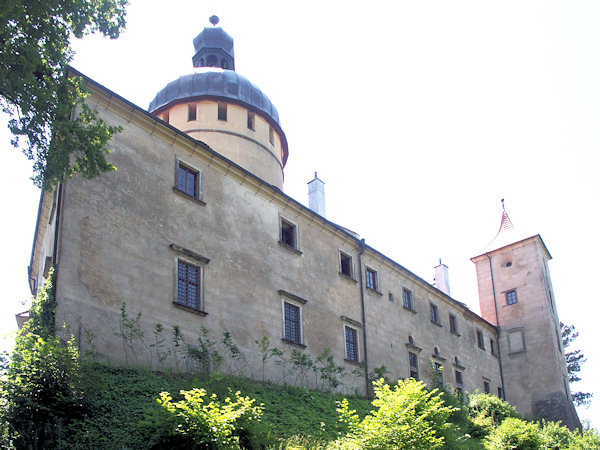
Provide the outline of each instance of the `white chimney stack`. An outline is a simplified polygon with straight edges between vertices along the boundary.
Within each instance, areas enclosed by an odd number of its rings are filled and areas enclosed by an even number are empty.
[[[320,180],[317,176],[317,172],[315,172],[315,178],[308,183],[309,207],[312,210],[323,217],[326,217],[325,198],[324,186],[324,182]]]
[[[449,278],[448,271],[448,267],[442,263],[441,257],[438,265],[434,267],[435,273],[434,286],[449,296],[450,296]]]

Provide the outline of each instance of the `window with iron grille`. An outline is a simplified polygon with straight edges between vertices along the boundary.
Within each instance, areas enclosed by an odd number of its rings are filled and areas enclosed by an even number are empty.
[[[449,324],[450,332],[455,334],[459,333],[457,331],[457,320],[455,315],[451,314],[449,314]]]
[[[480,349],[485,350],[485,345],[483,332],[481,330],[477,330],[477,344]]]
[[[357,362],[359,361],[358,340],[358,334],[356,329],[345,325],[345,339],[346,359],[350,361]]]
[[[201,268],[180,260],[178,260],[177,295],[177,303],[197,310],[202,310],[201,299]]]
[[[506,301],[508,305],[512,305],[517,303],[517,297],[516,290],[513,290],[506,292]]]
[[[419,370],[418,357],[417,353],[409,352],[409,376],[417,380],[419,379]]]
[[[413,305],[413,303],[412,292],[406,289],[403,289],[403,304],[404,308],[411,310],[414,310]]]
[[[438,306],[433,303],[430,303],[430,318],[431,322],[438,324],[440,323],[439,313],[439,309]]]
[[[186,194],[198,199],[199,197],[199,172],[179,162],[178,170],[177,185],[177,189],[185,193]]]
[[[377,273],[374,269],[366,268],[365,277],[366,275],[366,287],[375,291],[378,291],[378,286]]]
[[[455,370],[455,381],[457,385],[462,385],[463,383],[462,372],[458,370]]]
[[[301,314],[301,310],[299,306],[293,304],[288,302],[284,302],[284,339],[297,344],[302,344]]]
[[[283,219],[280,219],[280,239],[282,243],[292,248],[297,249],[297,226]]]
[[[340,273],[347,276],[351,278],[353,278],[353,270],[352,257],[342,252],[340,252]]]

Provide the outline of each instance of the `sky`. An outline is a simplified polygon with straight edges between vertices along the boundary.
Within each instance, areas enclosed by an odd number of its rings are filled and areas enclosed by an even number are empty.
[[[359,233],[367,243],[426,280],[433,281],[433,268],[440,258],[449,267],[451,296],[479,312],[475,268],[470,260],[496,235],[500,222],[502,197],[515,228],[532,235],[540,233],[553,258],[550,267],[558,313],[562,322],[575,325],[580,335],[573,345],[588,358],[572,391],[594,392],[592,406],[578,409],[580,417],[600,429],[600,386],[595,382],[600,371],[599,295],[598,290],[600,244],[598,238],[600,179],[596,173],[600,164],[600,3],[596,1],[386,1],[248,1],[130,0],[126,29],[117,41],[93,35],[74,41],[73,67],[144,109],[160,89],[181,75],[192,72],[193,38],[207,25],[210,15],[219,15],[221,25],[235,40],[236,71],[258,85],[276,106],[290,147],[283,191],[307,205],[307,185],[316,172],[326,184],[327,219]],[[0,325],[4,349],[10,345],[15,313],[28,309],[27,273],[40,193],[31,183],[31,162],[11,146],[4,116],[0,128],[0,187],[3,193],[4,219],[0,236],[4,256],[0,261],[0,279],[4,289]]]

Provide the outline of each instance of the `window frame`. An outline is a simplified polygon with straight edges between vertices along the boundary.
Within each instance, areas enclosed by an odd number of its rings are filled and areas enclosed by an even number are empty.
[[[255,123],[256,117],[255,113],[250,111],[251,110],[247,110],[247,129],[254,131],[255,131]]]
[[[188,114],[187,121],[189,122],[198,120],[197,119],[197,110],[198,104],[196,103],[189,103],[188,106]]]
[[[218,109],[217,114],[217,119],[220,121],[228,122],[228,107],[227,103],[219,102],[217,105]]]
[[[297,345],[304,346],[303,317],[302,305],[292,301],[287,298],[282,298],[282,319],[283,323],[282,332],[282,340],[289,343]],[[297,327],[297,335],[292,336],[292,329],[288,334],[288,323],[292,322],[292,319]],[[292,310],[293,307],[298,313],[297,320],[294,318],[287,318],[287,312]],[[286,310],[286,305],[290,306],[290,308]]]
[[[173,297],[173,303],[176,307],[196,313],[203,316],[207,315],[205,308],[205,273],[206,267],[211,260],[193,251],[172,243],[168,246],[175,252],[173,270],[174,270]],[[193,267],[198,269],[198,281],[199,287],[196,300],[197,306],[192,306],[187,302],[179,302],[179,269],[180,263]]]
[[[457,369],[454,370],[455,374],[455,380],[456,386],[462,387],[464,384],[462,375],[462,371],[461,371]]]
[[[439,326],[441,326],[440,315],[440,313],[438,305],[431,301],[429,303],[430,309],[429,307],[430,313],[430,321],[435,324]]]
[[[452,334],[459,335],[458,330],[457,316],[451,313],[449,313],[449,329]]]
[[[403,298],[403,307],[408,310],[411,311],[415,311],[414,305],[414,301],[413,292],[407,288],[403,288],[402,290]]]
[[[339,265],[339,271],[340,275],[342,275],[354,280],[354,266],[353,257],[349,254],[339,249],[339,259],[338,257]],[[344,270],[344,259],[348,262],[347,271]]]
[[[485,351],[485,337],[483,331],[479,329],[476,329],[476,339],[478,348]]]
[[[366,288],[378,293],[380,292],[379,282],[378,275],[378,271],[367,266],[365,268],[365,286]]]
[[[354,363],[359,363],[360,361],[359,333],[357,328],[347,324],[343,324],[344,338],[344,350],[345,360]],[[354,346],[354,354],[350,354],[349,351],[348,330],[350,334],[354,333],[354,341],[349,343]]]
[[[506,304],[510,306],[518,303],[517,291],[516,289],[512,289],[505,292]]]
[[[205,206],[203,199],[204,191],[204,175],[202,171],[195,166],[183,160],[177,156],[175,157],[174,184],[173,189],[179,194],[188,198],[196,201]],[[183,170],[190,174],[195,175],[194,186],[194,192],[190,193],[187,189],[187,181],[185,184],[185,189],[181,189],[179,181],[180,170]]]
[[[279,243],[286,248],[299,252],[299,237],[298,226],[294,223],[287,219],[279,215]],[[284,234],[284,224],[287,231],[288,230],[291,229],[291,237],[293,241],[291,244],[287,242],[287,237],[284,241],[284,237],[290,236],[286,230]]]
[[[409,377],[416,379],[414,380],[418,380],[420,379],[419,366],[419,359],[418,354],[419,353],[408,350],[409,366]],[[412,361],[413,363],[411,356],[414,356],[414,360],[417,364],[413,366]],[[416,374],[416,376],[413,375],[413,369],[415,370]]]

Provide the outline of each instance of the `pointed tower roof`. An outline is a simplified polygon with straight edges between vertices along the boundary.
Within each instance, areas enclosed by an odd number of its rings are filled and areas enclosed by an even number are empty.
[[[493,240],[476,255],[479,256],[499,249],[507,246],[536,236],[540,238],[539,234],[528,234],[523,232],[515,227],[507,214],[504,203],[504,199],[501,199],[502,207],[502,211],[499,229]],[[542,245],[545,247],[542,240]]]

